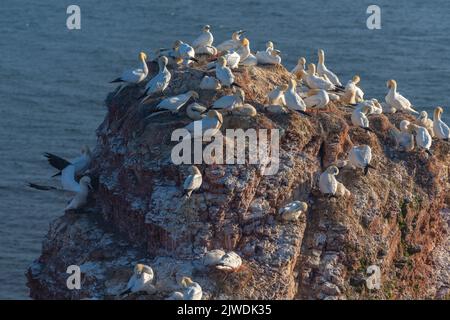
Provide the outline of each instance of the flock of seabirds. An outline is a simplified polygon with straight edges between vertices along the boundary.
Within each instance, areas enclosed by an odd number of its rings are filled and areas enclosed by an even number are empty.
[[[206,25],[199,36],[190,44],[177,40],[171,49],[156,49],[149,58],[144,52],[139,53],[140,68],[125,71],[121,76],[111,82],[123,84],[116,91],[115,96],[125,87],[139,84],[145,81],[149,73],[147,60],[158,62],[159,72],[147,82],[140,103],[144,103],[151,97],[164,96],[164,92],[170,84],[172,76],[167,66],[175,68],[190,68],[197,60],[196,55],[207,55],[211,57],[207,66],[208,71],[215,69],[215,76],[205,74],[199,86],[203,90],[219,90],[223,87],[233,88],[232,95],[226,95],[218,99],[208,108],[194,101],[199,97],[197,92],[191,91],[178,95],[164,98],[156,107],[152,117],[164,112],[176,113],[193,98],[194,102],[187,106],[186,115],[194,121],[185,127],[192,134],[194,139],[202,137],[207,129],[212,136],[222,128],[224,114],[230,113],[245,116],[255,116],[257,112],[253,106],[245,102],[245,95],[239,84],[235,82],[233,71],[238,68],[259,65],[281,65],[280,51],[275,48],[273,42],[267,42],[265,50],[252,53],[249,40],[242,35],[246,32],[241,30],[233,33],[231,38],[213,47],[214,38],[210,26]],[[398,151],[412,152],[416,145],[420,152],[425,152],[432,156],[430,149],[434,138],[449,141],[450,135],[449,127],[441,120],[442,106],[434,109],[433,119],[429,119],[426,111],[417,112],[408,99],[401,95],[397,90],[396,80],[387,81],[388,92],[383,103],[375,99],[365,100],[363,91],[359,86],[360,78],[356,74],[344,87],[336,74],[325,66],[325,55],[323,50],[318,50],[318,64],[306,64],[306,59],[302,57],[291,71],[292,77],[287,85],[281,84],[268,93],[268,109],[275,113],[298,112],[310,118],[312,109],[325,108],[330,101],[339,101],[353,108],[351,119],[353,125],[364,129],[370,135],[369,115],[374,114],[401,112],[419,114],[414,124],[407,120],[400,121],[399,130],[395,128],[394,133]],[[62,188],[39,185],[30,182],[29,186],[41,190],[61,190],[76,193],[64,210],[74,210],[82,208],[86,204],[91,185],[90,176],[83,176],[77,182],[76,177],[81,175],[89,166],[92,155],[88,146],[81,149],[81,155],[70,162],[54,154],[44,153],[50,165],[59,171],[52,177],[61,176]],[[120,296],[140,292],[153,294],[157,291],[153,269],[149,265],[137,264],[125,290]],[[240,268],[242,260],[237,253],[217,249],[206,252],[203,258],[203,265],[225,272],[234,272]],[[325,197],[337,197],[349,195],[349,190],[335,178],[340,172],[336,165],[331,165],[319,176],[319,189]],[[343,165],[363,169],[364,175],[368,173],[372,156],[371,148],[367,144],[352,147]],[[202,287],[187,276],[180,279],[180,291],[173,292],[167,299],[198,300],[202,298]],[[307,211],[308,206],[305,202],[295,201],[278,210],[283,221],[294,221]],[[186,179],[183,186],[183,194],[187,199],[195,191],[199,189],[202,183],[202,174],[196,166],[190,166],[191,173]],[[379,289],[381,278],[380,268],[374,264],[367,269],[366,286],[370,289]],[[199,136],[195,136],[194,126],[201,124],[202,131]]]

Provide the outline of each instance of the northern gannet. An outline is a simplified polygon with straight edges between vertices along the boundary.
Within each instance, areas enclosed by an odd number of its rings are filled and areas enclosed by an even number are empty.
[[[243,38],[240,42],[240,46],[236,49],[236,52],[239,54],[240,58],[241,61],[245,61],[251,54],[250,46],[250,42],[247,38]]]
[[[174,42],[172,54],[176,58],[182,59],[182,61],[183,65],[187,66],[193,61],[199,62],[198,61],[195,57],[195,51],[193,47],[186,43],[180,40],[178,40]]]
[[[129,280],[125,291],[124,291],[119,295],[125,295],[130,293],[143,292],[149,294],[153,294],[156,290],[155,286],[152,284],[154,279],[154,274],[153,270],[150,266],[142,264],[136,264],[133,274]]]
[[[218,49],[213,46],[200,46],[202,47],[195,48],[195,53],[199,55],[203,55],[216,56],[218,53]]]
[[[266,64],[273,65],[280,64],[281,62],[281,56],[279,55],[280,51],[275,49],[274,49],[270,51],[258,51],[255,56],[256,56],[257,62],[259,64],[265,65]]]
[[[443,113],[443,109],[442,107],[438,107],[434,109],[433,120],[433,129],[434,133],[437,138],[445,141],[449,141],[450,139],[450,130],[448,125],[444,123],[441,119],[441,114]]]
[[[283,85],[279,86],[276,86],[268,95],[269,104],[272,105],[276,105],[285,106],[286,104],[285,97],[285,93],[289,86],[287,85]]]
[[[186,113],[189,118],[193,120],[199,120],[205,117],[208,109],[204,106],[198,103],[191,103],[186,109]]]
[[[367,115],[371,113],[371,106],[365,105],[360,108],[355,109],[352,113],[351,118],[352,124],[356,126],[360,127],[366,130],[366,131],[370,131],[373,132],[373,130],[369,128],[369,120],[367,116]]]
[[[208,77],[210,76],[205,75],[202,79],[199,86],[201,88],[199,89],[208,90],[217,90],[221,89],[221,85],[219,80],[213,77]]]
[[[221,85],[226,87],[230,87],[233,85],[240,87],[239,86],[238,84],[234,83],[235,79],[235,77],[230,68],[227,67],[226,63],[226,59],[223,57],[219,57],[216,63],[215,74],[216,72],[216,78],[220,81]]]
[[[366,286],[369,290],[379,290],[381,287],[381,272],[379,266],[375,265],[370,265],[367,269],[366,271],[367,277],[365,280]]]
[[[232,35],[232,39],[228,40],[223,42],[217,46],[217,50],[221,51],[234,50],[238,48],[240,44],[240,36],[246,31],[240,30],[235,32]]]
[[[414,150],[415,143],[414,142],[414,136],[410,133],[409,128],[410,122],[407,120],[402,120],[399,125],[400,129],[400,130],[394,127],[391,131],[391,132],[394,136],[396,143],[396,148],[400,151],[406,151],[408,152]]]
[[[316,68],[315,64],[311,63],[308,66],[308,71],[304,77],[302,76],[304,79],[307,85],[312,89],[320,89],[330,91],[334,91],[338,90],[338,88],[328,80],[327,80],[316,75]],[[300,72],[303,76],[303,72],[300,71]]]
[[[137,84],[143,81],[147,77],[149,70],[146,62],[147,56],[144,52],[140,52],[139,57],[139,59],[141,63],[141,68],[140,68],[129,70],[124,71],[120,77],[110,82],[111,83],[124,82],[128,84]],[[115,93],[117,94],[124,88],[122,87]]]
[[[183,298],[185,300],[201,300],[202,296],[202,290],[201,286],[197,283],[191,280],[191,278],[187,277],[183,277],[181,281],[181,285],[184,287]]]
[[[272,52],[274,49],[274,45],[272,41],[268,41],[267,43],[266,41],[266,49],[265,51],[269,53],[273,53]]]
[[[202,29],[202,31],[201,35],[196,38],[192,43],[192,47],[195,49],[202,47],[208,47],[212,46],[212,45],[214,38],[211,32],[210,31],[211,29],[209,25],[205,25]]]
[[[344,93],[342,100],[346,103],[351,104],[353,105],[363,101],[364,96],[364,92],[359,88],[358,83],[360,82],[360,78],[357,74],[352,78],[353,79],[348,81],[347,85],[345,86]]]
[[[387,103],[385,102],[381,102],[380,104],[382,108],[383,112],[383,113],[388,114],[393,114],[397,111],[396,108],[392,107]]]
[[[366,145],[362,145],[358,146],[355,146],[350,150],[348,158],[350,163],[353,167],[361,168],[364,170],[364,174],[367,175],[369,168],[375,169],[374,168],[374,167],[370,165],[370,162],[372,158],[372,154],[370,146]]]
[[[195,191],[199,189],[202,183],[202,175],[200,171],[197,167],[193,165],[193,166],[190,167],[190,171],[191,173],[185,180],[183,186],[184,193],[182,194],[184,195],[188,198],[190,198],[191,194]]]
[[[143,103],[150,97],[155,94],[159,93],[163,93],[168,86],[171,79],[171,73],[167,70],[168,58],[163,56],[158,59],[159,71],[157,75],[155,76],[146,84],[144,94],[138,99],[142,99],[141,103]]]
[[[171,97],[166,98],[161,101],[155,108],[157,110],[164,110],[172,112],[173,114],[178,112],[182,106],[183,107],[191,98],[196,99],[200,98],[199,97],[198,93],[194,91],[188,91],[186,93]]]
[[[233,95],[227,95],[223,96],[215,101],[213,104],[212,108],[215,109],[225,109],[227,110],[232,109],[243,104],[245,99],[245,94],[243,90],[239,88],[237,89],[236,89]]]
[[[342,85],[338,78],[332,71],[328,70],[324,63],[325,59],[324,52],[321,48],[318,51],[318,57],[317,72],[319,76],[322,76],[326,75],[327,77],[334,85],[342,87]]]
[[[225,251],[218,249],[207,252],[203,258],[203,264],[208,267],[213,267],[219,270],[229,272],[233,272],[238,270],[242,264],[242,260],[240,256],[236,252],[232,251],[225,253]]]
[[[257,111],[255,107],[247,103],[244,104],[239,106],[238,106],[232,109],[231,112],[232,115],[243,116],[248,116],[253,117],[257,115]]]
[[[308,94],[309,96],[303,99],[303,100],[308,108],[322,108],[326,107],[330,100],[328,93],[324,90],[320,89],[314,89],[316,90],[311,90]]]
[[[232,51],[232,52],[227,51],[226,53],[222,55],[226,60],[226,64],[230,69],[234,69],[238,68],[241,57],[240,56],[236,51]],[[215,67],[217,62],[215,61],[214,61],[207,64],[207,69],[211,69]]]
[[[397,84],[395,80],[390,80],[387,82],[387,86],[389,89],[388,93],[385,98],[386,102],[387,103],[392,107],[393,107],[398,111],[410,112],[418,114],[419,113],[415,110],[414,110],[409,100],[407,99],[399,93],[397,91]]]
[[[423,150],[429,154],[430,155],[432,155],[430,148],[432,144],[432,138],[427,129],[423,127],[414,124],[410,124],[408,128],[410,132],[415,134],[415,139],[419,150]]]
[[[337,182],[336,177],[339,173],[339,169],[335,166],[330,166],[320,175],[319,182],[319,186],[321,193],[330,197],[335,195],[337,190],[338,184],[338,180]]]
[[[304,111],[306,111],[306,105],[302,98],[297,94],[296,90],[297,84],[295,80],[294,79],[290,79],[288,88],[284,94],[285,102],[288,109],[296,111],[310,117],[310,115]]]
[[[82,208],[87,202],[88,197],[89,193],[89,190],[92,189],[90,177],[86,176],[84,176],[80,179],[79,184],[79,190],[78,190],[73,198],[66,207],[65,209],[66,211],[71,210],[76,210]]]
[[[223,119],[222,114],[215,110],[209,110],[206,117],[200,120],[197,120],[191,123],[184,127],[185,129],[189,131],[191,139],[202,139],[205,134],[205,139],[209,138],[215,135],[220,129],[223,123]],[[196,131],[201,128],[201,133]]]
[[[295,75],[298,79],[302,77],[300,76],[298,76],[300,70],[305,70],[306,63],[306,59],[304,57],[300,57],[297,62],[297,65],[291,70],[291,74]]]
[[[80,156],[70,161],[53,154],[49,153],[44,153],[44,155],[48,161],[51,166],[59,171],[51,177],[55,177],[61,175],[61,173],[67,166],[72,165],[74,166],[75,174],[79,174],[85,170],[89,166],[92,156],[89,146],[83,146],[81,149]]]
[[[428,132],[430,133],[431,137],[433,137],[435,136],[433,126],[433,120],[429,119],[428,117],[428,113],[425,111],[421,111],[416,121],[418,125],[427,128]]]
[[[306,213],[308,207],[307,203],[299,201],[295,201],[288,204],[281,208],[280,209],[278,213],[283,221],[296,221],[301,215]]]

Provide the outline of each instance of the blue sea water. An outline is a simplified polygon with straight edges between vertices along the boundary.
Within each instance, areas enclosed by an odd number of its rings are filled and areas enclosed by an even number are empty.
[[[135,66],[138,51],[170,45],[176,39],[192,42],[203,24],[210,24],[217,43],[228,38],[236,29],[246,29],[253,50],[263,49],[266,40],[272,40],[282,52],[283,62],[289,69],[294,66],[299,56],[315,61],[317,48],[325,49],[328,66],[346,81],[356,74],[362,76],[361,84],[368,98],[375,97],[383,101],[386,93],[385,81],[393,77],[398,81],[399,91],[410,99],[416,107],[430,111],[437,105],[443,105],[446,111],[445,120],[450,123],[450,102],[449,91],[450,67],[447,60],[450,55],[450,2],[445,0],[425,1],[416,0],[382,1],[269,0],[257,1],[202,1],[184,0],[169,2],[146,0],[104,0],[98,1],[76,0],[67,1],[61,0],[32,1],[28,0],[1,0],[0,5],[0,282],[0,299],[28,299],[25,274],[28,265],[40,254],[42,240],[51,221],[62,214],[67,199],[65,195],[34,191],[24,187],[27,181],[48,183],[48,178],[53,172],[42,157],[44,151],[57,153],[67,157],[75,156],[83,144],[95,145],[95,130],[105,115],[104,97],[114,86],[107,83],[118,76],[124,68]],[[81,7],[81,30],[68,30],[66,26],[66,9],[71,3]],[[377,4],[381,9],[381,30],[370,30],[366,28],[367,6]]]

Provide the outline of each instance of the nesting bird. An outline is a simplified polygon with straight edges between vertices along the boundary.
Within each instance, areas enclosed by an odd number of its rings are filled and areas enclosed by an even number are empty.
[[[284,106],[286,105],[285,96],[285,92],[288,90],[289,86],[287,85],[283,85],[279,86],[276,86],[270,93],[269,91],[268,97],[269,105],[277,105]]]
[[[216,64],[215,72],[216,74],[216,78],[220,81],[221,85],[226,87],[230,87],[233,85],[238,86],[240,86],[235,83],[235,77],[230,68],[228,66],[227,68],[227,63],[225,57],[219,57]]]
[[[404,151],[408,152],[414,150],[415,145],[414,141],[414,137],[410,132],[409,128],[410,122],[406,120],[402,120],[399,125],[400,129],[395,128],[391,131],[394,136],[396,143],[396,148],[400,151]]]
[[[448,125],[441,120],[441,114],[443,113],[443,109],[442,107],[438,107],[434,109],[433,120],[433,129],[434,133],[437,138],[445,141],[449,141],[450,139],[450,130]]]
[[[213,35],[212,35],[210,26],[209,25],[205,25],[202,29],[202,33],[192,42],[192,46],[197,54],[209,54],[213,55],[217,53],[217,49],[213,47],[212,46],[214,39]]]
[[[329,197],[335,196],[337,191],[338,183],[338,182],[335,177],[339,174],[339,169],[335,166],[330,166],[320,175],[319,182],[319,186],[321,193]]]
[[[320,89],[330,91],[335,91],[339,89],[332,83],[330,81],[316,75],[316,68],[315,64],[311,63],[308,66],[308,72],[305,74],[304,72],[300,71],[300,73],[306,84],[309,88],[314,89]]]
[[[255,107],[247,103],[239,105],[236,107],[231,109],[231,114],[233,115],[242,116],[246,116],[253,117],[257,115],[257,111]]]
[[[304,102],[307,108],[322,108],[326,107],[330,100],[329,94],[325,90],[319,89],[312,89],[314,90],[310,90],[307,97],[303,99]]]
[[[154,94],[163,93],[168,86],[171,79],[171,74],[167,68],[168,61],[167,57],[163,56],[158,59],[159,70],[158,74],[154,77],[146,84],[144,94],[138,99],[142,98],[141,103],[143,103]]]
[[[215,110],[209,110],[206,117],[200,120],[195,121],[191,123],[184,127],[189,133],[191,139],[203,139],[203,138],[207,139],[215,135],[220,129],[223,123],[223,118],[221,114]]]
[[[186,108],[186,113],[189,118],[193,120],[199,120],[204,118],[208,109],[204,106],[196,102],[191,104]]]
[[[213,77],[208,77],[210,76],[205,75],[202,79],[199,86],[201,88],[199,89],[208,90],[217,90],[221,89],[221,85],[219,80]]]
[[[373,130],[369,128],[369,120],[367,116],[371,113],[371,106],[367,105],[364,105],[360,108],[355,109],[352,113],[351,120],[353,125],[357,126],[364,129],[364,130],[373,132]]]
[[[296,221],[301,215],[306,213],[308,207],[307,203],[299,201],[295,201],[288,204],[281,208],[280,209],[278,213],[283,221]]]
[[[218,249],[207,252],[203,258],[203,264],[208,267],[214,267],[215,269],[227,272],[235,272],[240,268],[242,264],[242,260],[240,256],[236,252],[232,251],[226,253],[225,251]]]
[[[171,97],[166,98],[161,101],[155,108],[157,110],[164,110],[169,111],[173,114],[178,113],[178,112],[182,106],[183,107],[191,98],[195,100],[199,98],[199,96],[197,92],[193,91],[186,92],[186,93]]]
[[[243,90],[239,88],[237,89],[236,89],[233,95],[227,95],[223,96],[215,101],[213,104],[212,108],[215,109],[221,109],[230,110],[238,106],[241,106],[244,102],[245,98],[245,94]]]
[[[410,112],[418,114],[418,112],[417,111],[413,109],[412,105],[408,99],[407,99],[399,93],[397,91],[397,82],[394,80],[390,80],[387,82],[387,86],[389,89],[388,93],[385,98],[386,103],[397,110],[397,111]]]
[[[284,94],[285,104],[290,110],[293,110],[303,114],[310,117],[310,116],[306,111],[306,105],[302,98],[297,94],[296,89],[297,84],[295,80],[294,79],[290,79],[289,81],[289,85],[287,89]]]
[[[353,167],[361,168],[364,170],[364,174],[367,175],[369,168],[375,169],[370,164],[372,158],[372,154],[370,146],[366,145],[361,145],[359,146],[355,146],[350,150],[348,158],[350,163]]]
[[[370,265],[367,269],[366,271],[367,277],[365,280],[366,286],[369,290],[379,290],[381,287],[381,271],[378,265]]]
[[[180,284],[183,288],[183,292],[176,291],[166,300],[201,300],[202,296],[202,289],[200,285],[196,282],[192,281],[192,279],[188,277],[183,277],[181,280]]]
[[[246,31],[240,30],[233,33],[231,39],[229,40],[227,40],[218,45],[217,46],[217,50],[220,51],[234,50],[238,48],[240,45],[240,40],[241,42],[240,36]]]
[[[301,76],[300,71],[305,71],[306,64],[306,60],[304,57],[300,57],[297,62],[297,64],[291,71],[290,70],[291,74],[295,75],[298,79],[302,77]]]
[[[364,100],[364,92],[359,88],[358,84],[360,81],[360,76],[356,75],[351,79],[353,80],[349,80],[345,88],[344,94],[341,100],[349,104],[354,105]]]
[[[336,86],[342,86],[342,85],[337,76],[325,66],[325,57],[323,49],[319,49],[318,52],[318,57],[317,72],[319,76],[325,76]]]
[[[255,56],[256,56],[257,62],[258,64],[267,65],[273,65],[280,64],[281,60],[280,51],[272,48],[272,50],[266,51],[268,50],[262,51],[258,51]]]
[[[191,173],[186,179],[183,185],[184,194],[189,199],[192,193],[200,188],[202,183],[202,175],[199,169],[195,166],[191,166],[190,169]]]
[[[425,111],[421,111],[419,115],[416,120],[417,124],[423,127],[427,128],[428,132],[430,133],[431,137],[434,137],[433,120],[429,119],[428,117],[428,113]]]
[[[414,124],[410,124],[408,128],[410,132],[410,133],[415,134],[415,139],[419,150],[423,150],[431,156],[432,154],[430,150],[430,148],[432,144],[432,138],[427,129],[423,127]]]
[[[136,264],[133,274],[129,280],[125,291],[124,291],[119,295],[125,295],[131,293],[144,292],[148,294],[153,294],[156,290],[153,284],[154,274],[153,270],[150,266],[142,264]]]
[[[195,57],[195,51],[193,47],[186,43],[180,40],[174,41],[172,55],[177,59],[181,59],[184,66],[188,66],[193,61],[198,61]]]

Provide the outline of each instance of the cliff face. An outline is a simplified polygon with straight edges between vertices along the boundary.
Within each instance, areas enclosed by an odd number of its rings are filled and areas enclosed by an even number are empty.
[[[178,115],[167,114],[147,119],[151,109],[161,98],[154,98],[141,107],[137,100],[143,88],[129,87],[116,96],[107,97],[108,115],[97,130],[98,142],[89,175],[98,178],[98,187],[88,208],[80,213],[68,213],[53,222],[44,242],[42,254],[28,270],[30,296],[35,299],[68,298],[114,298],[124,288],[136,262],[148,263],[155,270],[158,293],[152,296],[134,295],[131,299],[163,299],[179,288],[177,282],[183,276],[189,275],[202,286],[205,299],[252,299],[439,298],[449,295],[449,241],[447,237],[449,214],[444,208],[449,206],[449,144],[433,141],[433,158],[415,152],[403,153],[396,151],[389,130],[403,119],[414,119],[406,114],[370,115],[372,134],[351,125],[351,109],[330,103],[328,109],[314,113],[311,119],[296,113],[274,114],[265,108],[267,93],[276,85],[287,82],[290,74],[281,66],[258,66],[236,70],[235,74],[246,95],[246,100],[257,109],[258,115],[254,118],[225,114],[222,130],[234,128],[281,129],[279,172],[275,175],[261,175],[261,165],[247,164],[237,165],[199,164],[204,179],[201,189],[188,201],[182,202],[182,186],[189,166],[172,164],[170,154],[175,142],[171,142],[171,133],[192,121],[182,112]],[[322,172],[320,156],[325,167],[346,157],[353,144],[366,144],[372,147],[374,169],[366,176],[359,170],[342,168],[338,178],[352,194],[346,197],[326,199],[317,190],[317,177]],[[231,90],[205,91],[198,88],[205,67],[186,70],[172,70],[172,82],[165,95],[169,96],[195,89],[200,95],[199,103],[207,105]],[[237,272],[226,274],[205,269],[202,264],[202,254],[211,249],[235,250],[243,259],[243,265]],[[279,208],[294,200],[306,201],[311,209],[296,222],[282,222],[277,215]],[[381,267],[382,290],[369,292],[362,283],[366,268],[373,263]],[[81,290],[67,290],[65,269],[73,264],[82,266]]]

